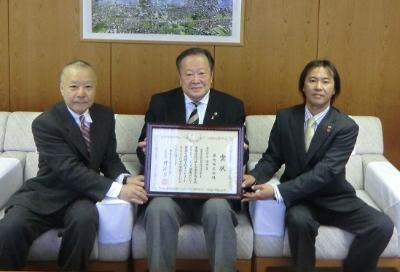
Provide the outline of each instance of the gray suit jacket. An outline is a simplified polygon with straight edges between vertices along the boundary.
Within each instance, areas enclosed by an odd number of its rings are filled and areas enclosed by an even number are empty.
[[[271,132],[267,150],[250,174],[256,177],[257,184],[270,179],[281,166],[285,163],[285,171],[281,178],[281,183],[278,187],[287,207],[303,202],[309,202],[321,207],[337,211],[351,211],[365,204],[355,196],[355,191],[351,184],[346,181],[345,174],[345,166],[354,148],[358,133],[358,126],[351,118],[332,107],[317,128],[307,153],[305,149],[304,138],[304,105],[298,105],[278,112]]]
[[[18,204],[26,207],[39,214],[50,214],[57,211],[79,198],[87,198],[95,202],[104,198],[114,180],[119,174],[128,172],[120,160],[116,151],[115,120],[113,112],[110,108],[95,104],[89,109],[93,122],[90,127],[91,147],[91,155],[87,152],[85,143],[79,128],[73,119],[64,102],[60,102],[50,109],[44,112],[35,119],[32,124],[32,131],[39,155],[39,169],[37,177],[28,180],[16,194],[11,197],[6,207]],[[105,176],[100,175],[101,171]]]

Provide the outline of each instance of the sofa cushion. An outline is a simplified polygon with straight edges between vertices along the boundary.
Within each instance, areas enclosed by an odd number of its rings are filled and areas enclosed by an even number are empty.
[[[124,155],[120,155],[121,160],[129,172],[133,175],[137,175],[141,173],[142,171],[142,166],[138,159],[136,154],[122,154]]]
[[[59,249],[61,244],[61,238],[58,234],[60,230],[58,229],[51,229],[40,236],[34,241],[29,251],[28,260],[35,261],[53,261],[57,260],[58,256]],[[90,258],[90,259],[94,260],[98,259],[98,242],[96,238]]]
[[[362,159],[361,155],[351,155],[348,162],[346,165],[346,180],[356,189],[363,189],[364,187],[364,179],[363,170]]]
[[[382,126],[379,118],[371,116],[351,116],[354,120],[359,126],[359,131],[355,147],[356,154],[383,154],[383,141]]]
[[[19,189],[22,184],[22,177],[23,173],[21,165],[17,159],[13,158],[0,158],[0,208],[1,210],[12,194],[13,194]]]
[[[142,128],[144,124],[144,115],[133,115],[115,114],[116,124],[116,129],[117,147],[117,153],[122,154],[136,154],[136,150],[137,144]]]
[[[275,115],[250,115],[246,117],[246,134],[249,141],[249,148],[250,154],[262,154],[266,150],[271,129],[275,120]]]
[[[36,147],[34,142],[33,135],[31,129],[31,125],[33,121],[41,112],[14,112],[9,115],[7,122],[4,144],[4,151],[18,151],[31,152],[36,151]]]
[[[354,235],[348,232],[335,227],[322,225],[319,229],[316,241],[316,257],[319,259],[344,259],[347,255],[349,247],[354,237]],[[259,235],[255,234],[254,241],[254,251],[256,256],[261,257],[269,257],[290,256],[290,250],[287,232],[286,230],[284,236],[266,235]],[[397,230],[395,228],[390,241],[386,248],[382,254],[382,257],[399,257],[398,247]],[[364,190],[357,190],[357,196],[364,200],[369,205],[379,210],[377,206]]]
[[[203,230],[201,226],[197,224],[185,224],[179,229],[178,238],[178,242],[177,259],[207,259],[208,257]],[[253,252],[253,231],[249,220],[246,214],[242,213],[238,213],[238,224],[236,228],[237,240],[237,259],[250,259]],[[133,229],[132,242],[132,254],[134,259],[142,259],[147,257],[146,234],[144,228],[144,218],[142,215],[138,220]]]
[[[3,152],[4,148],[4,140],[6,124],[8,117],[10,113],[11,112],[0,112],[0,152]]]

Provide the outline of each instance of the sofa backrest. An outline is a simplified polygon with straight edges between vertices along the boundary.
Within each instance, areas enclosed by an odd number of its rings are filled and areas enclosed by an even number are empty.
[[[360,155],[365,154],[383,154],[384,149],[383,142],[383,135],[381,122],[379,118],[372,116],[351,116],[354,120],[359,126],[359,132],[355,148],[355,153]]]
[[[31,129],[31,125],[33,120],[41,113],[39,112],[12,112],[9,116],[7,121],[5,134],[4,147],[4,151],[14,151],[35,152],[36,148],[33,137]]]
[[[116,126],[117,150],[118,154],[136,154],[137,142],[141,132],[141,130],[144,124],[144,115],[137,115],[119,114],[115,114],[116,122]]]
[[[351,116],[359,126],[359,133],[355,148],[355,154],[383,154],[383,141],[382,126],[379,118],[371,116]],[[247,137],[250,143],[249,151],[253,154],[261,154],[266,150],[271,129],[275,120],[275,115],[250,115],[246,117]]]
[[[372,154],[383,155],[383,141],[382,126],[380,121],[377,117],[367,116],[351,116],[359,126],[359,132],[356,143],[355,149],[346,166],[346,179],[352,184],[355,189],[362,189],[364,186],[363,163],[363,156],[367,156]],[[271,129],[275,120],[275,115],[250,115],[246,117],[247,138],[250,144],[250,159],[248,165],[248,169],[252,169],[260,158],[262,154],[266,150]],[[278,173],[278,177],[279,177],[283,169]]]
[[[3,152],[4,150],[4,140],[6,125],[7,120],[10,113],[11,112],[0,112],[0,152]]]
[[[24,169],[24,180],[34,177],[38,170],[38,156],[31,129],[32,122],[41,112],[14,112],[10,113],[0,112],[0,150],[5,151],[3,156],[8,157],[16,157],[20,160]],[[117,152],[122,155],[123,161],[131,172],[135,174],[138,172],[136,158],[136,149],[137,143],[144,121],[144,115],[131,115],[115,114],[116,126]]]

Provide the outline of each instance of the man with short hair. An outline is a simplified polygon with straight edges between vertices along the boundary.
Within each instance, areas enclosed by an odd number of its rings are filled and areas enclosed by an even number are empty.
[[[328,60],[314,60],[307,64],[300,75],[299,88],[305,103],[278,112],[270,136],[267,149],[255,167],[249,174],[244,176],[243,188],[251,187],[255,192],[244,193],[244,201],[264,199],[275,199],[279,202],[283,202],[287,206],[285,221],[288,233],[291,254],[296,265],[296,272],[314,272],[315,260],[315,241],[320,224],[335,226],[354,234],[355,236],[343,265],[343,272],[375,272],[378,259],[391,238],[394,225],[389,217],[368,205],[356,196],[354,189],[345,177],[345,166],[354,148],[358,133],[358,125],[349,117],[332,106],[333,101],[340,93],[340,77],[334,65]],[[270,180],[280,168],[285,163],[285,170],[281,178],[281,184],[276,186],[264,182]]]
[[[144,214],[146,235],[148,263],[150,271],[175,271],[175,265],[177,249],[179,227],[185,223],[194,221],[203,225],[207,249],[213,271],[235,271],[236,251],[236,237],[235,226],[238,224],[235,211],[232,207],[232,203],[224,199],[213,198],[206,200],[183,199],[166,197],[155,197],[149,201]],[[243,126],[245,119],[243,102],[234,97],[211,88],[214,68],[214,60],[209,51],[201,48],[189,48],[181,53],[176,60],[181,87],[165,92],[154,95],[151,99],[149,107],[145,117],[145,124],[139,139],[139,145],[137,151],[140,161],[144,163],[144,149],[146,145],[146,124],[150,122],[155,123],[165,123],[203,125]],[[244,163],[248,160],[248,150],[246,144]]]
[[[147,201],[143,176],[130,176],[116,152],[115,119],[111,109],[101,105],[94,103],[97,81],[95,71],[88,63],[78,60],[66,65],[63,69],[60,78],[60,89],[63,100],[37,117],[32,124],[32,131],[39,155],[39,170],[37,176],[25,182],[18,192],[13,195],[6,205],[6,215],[0,222],[0,268],[5,269],[22,268],[25,264],[29,249],[33,241],[43,233],[53,228],[61,228],[62,241],[58,257],[58,265],[65,271],[85,271],[98,229],[98,213],[95,204],[106,196],[113,197],[139,204]]]

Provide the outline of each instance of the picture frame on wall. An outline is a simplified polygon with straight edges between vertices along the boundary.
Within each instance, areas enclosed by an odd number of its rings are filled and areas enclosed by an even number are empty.
[[[111,41],[155,43],[159,42],[168,43],[185,43],[242,45],[243,31],[244,0],[81,0],[81,40],[86,41]]]

